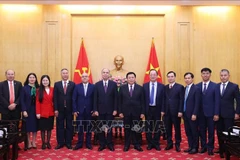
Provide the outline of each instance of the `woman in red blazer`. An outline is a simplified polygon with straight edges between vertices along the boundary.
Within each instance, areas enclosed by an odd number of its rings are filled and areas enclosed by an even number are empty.
[[[42,149],[46,149],[46,147],[49,149],[51,149],[50,140],[51,136],[51,132],[53,128],[54,119],[54,115],[53,96],[53,89],[54,88],[50,87],[50,78],[48,75],[44,75],[41,77],[40,86],[37,92],[36,105],[36,115],[39,120],[39,128],[41,132],[42,145]],[[47,132],[47,143],[45,140],[45,136]]]

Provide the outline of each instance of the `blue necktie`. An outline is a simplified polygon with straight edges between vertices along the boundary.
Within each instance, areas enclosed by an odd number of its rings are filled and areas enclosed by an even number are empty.
[[[188,96],[189,90],[189,86],[187,86],[185,92],[184,106],[184,113],[186,110],[186,101]]]
[[[205,95],[206,93],[206,83],[204,83],[204,88],[202,93]]]
[[[225,88],[226,84],[225,83],[221,84],[223,85],[221,95],[222,97],[225,91]]]
[[[150,104],[153,105],[154,101],[154,83],[152,83],[152,86],[150,96]]]

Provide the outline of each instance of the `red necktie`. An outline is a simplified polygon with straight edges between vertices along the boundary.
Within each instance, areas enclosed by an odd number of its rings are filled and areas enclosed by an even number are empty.
[[[14,96],[13,83],[14,82],[10,81],[10,99],[9,100],[10,104],[14,103]]]

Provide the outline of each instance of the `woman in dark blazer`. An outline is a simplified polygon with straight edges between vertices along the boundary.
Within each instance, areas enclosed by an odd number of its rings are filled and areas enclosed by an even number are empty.
[[[37,79],[37,77],[35,73],[29,73],[24,83],[24,87],[22,89],[20,97],[21,107],[23,115],[23,119],[25,120],[26,124],[26,128],[28,143],[27,148],[29,149],[33,148],[36,149],[36,136],[38,128],[37,126],[36,109],[36,90],[39,86]],[[30,138],[32,132],[32,142]]]
[[[51,136],[51,132],[53,128],[54,119],[54,115],[53,96],[53,87],[50,87],[50,77],[47,75],[43,75],[41,78],[40,86],[37,92],[36,107],[36,115],[39,120],[39,128],[41,132],[42,145],[42,149],[46,149],[46,147],[49,149],[51,149],[50,140]],[[47,141],[45,141],[45,136],[47,132]]]

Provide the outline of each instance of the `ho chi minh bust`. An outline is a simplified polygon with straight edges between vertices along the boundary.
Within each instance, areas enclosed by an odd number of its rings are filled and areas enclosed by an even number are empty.
[[[122,67],[124,64],[124,60],[123,56],[117,55],[114,59],[114,61],[115,69],[111,70],[110,73],[112,77],[118,77],[125,78],[128,71],[123,69]]]

